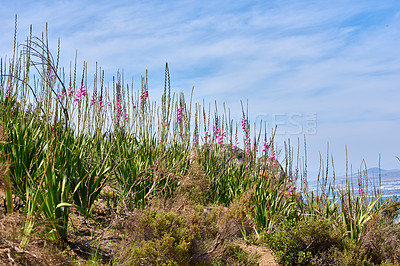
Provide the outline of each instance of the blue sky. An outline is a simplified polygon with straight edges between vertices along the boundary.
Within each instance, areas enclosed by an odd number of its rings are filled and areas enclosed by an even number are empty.
[[[149,76],[150,98],[159,101],[163,86],[165,61],[169,63],[171,74],[171,85],[174,90],[188,93],[194,85],[196,101],[225,103],[231,110],[232,116],[239,120],[241,115],[240,100],[249,100],[249,114],[252,121],[267,120],[271,125],[278,124],[277,143],[282,147],[284,139],[291,138],[294,143],[305,134],[307,139],[309,168],[315,169],[319,164],[319,151],[325,159],[327,141],[334,157],[336,170],[339,174],[345,171],[345,145],[347,144],[350,162],[356,170],[365,158],[368,167],[377,166],[379,153],[382,157],[382,167],[386,169],[400,168],[400,163],[394,156],[400,156],[400,5],[399,0],[389,1],[341,1],[121,1],[18,1],[0,1],[0,57],[11,56],[14,26],[14,15],[18,14],[18,41],[23,42],[29,31],[29,25],[33,24],[34,34],[40,35],[47,21],[52,48],[56,48],[57,38],[61,38],[61,60],[67,68],[77,49],[79,62],[88,61],[89,71],[94,71],[96,61],[105,71],[108,78],[123,68],[126,78],[133,77],[136,88],[140,87],[140,77],[148,68]]]

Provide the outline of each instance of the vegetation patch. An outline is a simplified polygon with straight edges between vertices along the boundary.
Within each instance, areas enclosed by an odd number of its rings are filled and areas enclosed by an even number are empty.
[[[160,103],[151,100],[146,71],[138,91],[124,81],[124,76],[118,72],[109,86],[104,80],[104,73],[96,69],[93,83],[88,82],[86,62],[81,72],[73,63],[68,71],[59,65],[59,48],[55,56],[50,50],[47,32],[40,37],[29,36],[23,45],[14,44],[14,58],[0,62],[0,195],[1,199],[0,232],[0,259],[2,264],[41,265],[57,264],[98,265],[254,265],[266,263],[265,255],[271,248],[278,262],[285,265],[398,265],[400,258],[399,197],[382,198],[380,178],[371,184],[361,168],[356,187],[350,179],[339,189],[335,184],[335,174],[329,172],[331,159],[328,152],[326,163],[322,161],[316,189],[310,189],[307,178],[306,145],[304,140],[304,160],[298,147],[298,158],[293,158],[294,150],[289,143],[284,143],[285,151],[278,151],[273,135],[268,135],[265,123],[253,127],[244,105],[240,121],[232,121],[228,110],[195,103],[183,93],[172,93],[168,64],[165,68],[165,84]],[[40,79],[32,80],[33,74]]]

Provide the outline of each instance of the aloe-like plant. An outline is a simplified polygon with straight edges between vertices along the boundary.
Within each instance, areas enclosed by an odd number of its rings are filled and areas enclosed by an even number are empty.
[[[208,202],[229,206],[231,202],[251,190],[253,207],[248,217],[252,218],[257,230],[268,232],[282,221],[303,221],[323,219],[345,228],[347,232],[347,237],[361,243],[368,223],[386,204],[379,199],[380,190],[375,188],[376,199],[369,201],[362,195],[355,196],[350,181],[342,191],[336,187],[334,173],[332,183],[328,182],[329,155],[325,170],[322,163],[316,191],[310,191],[307,186],[306,175],[307,162],[305,157],[302,176],[300,163],[293,160],[293,149],[285,144],[285,173],[278,173],[278,161],[279,151],[274,142],[274,133],[268,141],[266,132],[261,146],[261,134],[266,125],[253,125],[243,105],[241,121],[235,124],[224,104],[222,110],[216,103],[214,109],[203,104],[192,104],[193,91],[188,102],[183,93],[171,93],[168,64],[165,69],[165,84],[160,106],[151,101],[147,75],[141,78],[141,87],[135,92],[133,85],[125,84],[123,74],[118,73],[109,86],[105,85],[103,71],[97,69],[92,88],[87,81],[87,66],[84,62],[81,75],[77,74],[76,60],[68,76],[58,64],[59,51],[54,58],[50,51],[46,32],[41,39],[30,36],[23,47],[22,58],[13,58],[7,66],[0,61],[0,121],[9,134],[6,142],[0,144],[2,162],[9,163],[7,194],[8,211],[12,212],[12,192],[23,200],[26,221],[21,244],[26,246],[37,219],[42,219],[47,226],[46,232],[50,238],[59,243],[67,243],[70,208],[74,207],[83,215],[90,218],[96,201],[105,185],[118,194],[119,203],[126,211],[146,207],[151,198],[158,196],[167,199],[173,196],[181,184],[182,177],[195,170],[209,180]],[[238,129],[243,131],[243,149],[240,160],[238,154]],[[367,178],[359,178],[359,189],[367,194],[369,184]],[[301,177],[301,192],[296,191],[296,180]],[[33,69],[39,75],[39,80],[30,80]]]
[[[342,193],[341,197],[342,221],[343,225],[347,230],[348,236],[359,244],[361,243],[363,238],[366,227],[369,221],[379,212],[379,208],[376,208],[376,204],[380,199],[380,197],[376,198],[373,202],[371,202],[365,207],[362,202],[362,198],[358,196],[355,198],[353,198],[348,188],[346,193]]]

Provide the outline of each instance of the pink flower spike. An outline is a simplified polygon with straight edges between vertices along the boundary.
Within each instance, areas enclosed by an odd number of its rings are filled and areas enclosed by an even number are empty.
[[[271,164],[274,166],[277,164],[274,162]]]
[[[62,96],[62,94],[58,94],[58,97],[61,98]]]
[[[69,87],[67,88],[68,92],[68,96],[70,96],[74,93],[72,89],[72,87]]]
[[[264,142],[264,147],[263,152],[264,152],[270,148],[270,146],[266,143],[268,142]]]
[[[9,97],[9,93],[6,93],[5,96],[7,99]]]

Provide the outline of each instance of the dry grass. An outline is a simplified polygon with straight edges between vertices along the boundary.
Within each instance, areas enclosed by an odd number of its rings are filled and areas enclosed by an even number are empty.
[[[32,233],[31,237],[30,245],[22,249],[19,244],[19,236],[25,220],[25,218],[20,212],[15,212],[11,214],[0,214],[0,264],[3,265],[73,265],[66,257],[62,255],[62,251],[51,243],[44,240],[38,235]]]
[[[388,260],[393,263],[397,262],[398,264],[400,261],[400,224],[392,221],[396,218],[394,214],[398,212],[399,208],[399,203],[393,202],[391,205],[379,213],[368,223],[365,235],[361,246],[365,249],[367,254],[372,258],[375,264],[379,264],[384,261]]]

